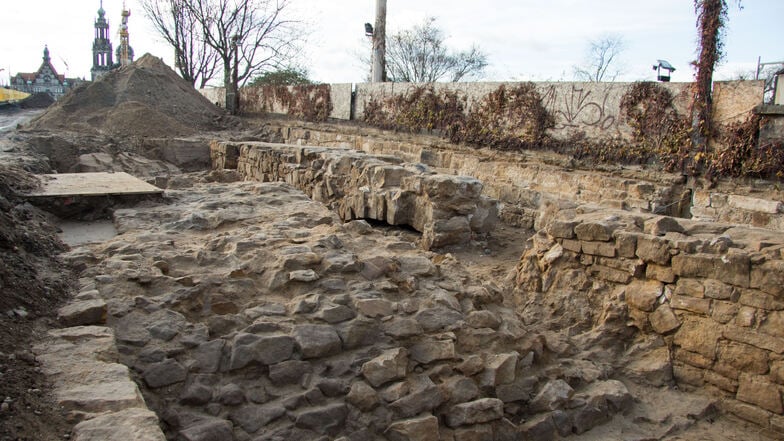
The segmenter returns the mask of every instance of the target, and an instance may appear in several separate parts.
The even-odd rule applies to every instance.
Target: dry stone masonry
[[[313,199],[334,208],[342,220],[367,219],[377,220],[392,225],[407,225],[422,233],[422,245],[424,249],[438,248],[448,245],[468,243],[474,234],[489,233],[497,221],[497,201],[482,195],[483,184],[478,179],[436,173],[422,164],[410,164],[391,156],[373,156],[347,149],[285,145],[254,142],[214,142],[211,147],[214,169],[236,168],[243,178],[265,182],[282,181],[302,190]]]
[[[607,321],[611,313],[628,320],[629,325],[644,333],[662,337],[662,349],[650,351],[647,359],[628,367],[629,373],[654,384],[665,384],[672,375],[678,384],[708,389],[724,397],[722,408],[740,417],[779,432],[784,430],[784,408],[782,401],[784,386],[784,236],[774,231],[650,215],[583,208],[564,212],[544,231],[535,236],[518,265],[516,280],[521,302],[519,309],[524,317],[532,318],[523,302],[532,295],[541,297],[554,306],[544,317],[561,326],[591,326]],[[568,301],[584,305],[579,314],[561,314],[563,307],[557,303]]]
[[[681,406],[654,415],[643,401],[635,405],[627,385],[610,377],[613,368],[603,362],[592,362],[575,352],[569,339],[554,333],[529,331],[504,301],[499,287],[474,279],[454,257],[415,248],[406,230],[376,230],[360,219],[343,224],[333,212],[286,184],[249,182],[207,185],[180,179],[179,190],[167,190],[167,202],[115,211],[115,223],[121,235],[107,242],[70,251],[65,257],[80,272],[86,290],[79,300],[82,307],[62,310],[63,320],[104,320],[113,330],[97,334],[116,347],[119,358],[137,381],[147,403],[158,414],[167,439],[193,441],[226,440],[520,440],[548,440],[590,430],[623,411],[634,424],[623,431],[663,434],[690,425]],[[705,410],[710,404],[683,399],[692,408]],[[647,415],[647,422],[638,422],[634,408]]]

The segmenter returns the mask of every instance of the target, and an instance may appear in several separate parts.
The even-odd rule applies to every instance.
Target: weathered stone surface
[[[479,425],[466,426],[460,427],[454,430],[454,441],[495,441],[493,426],[490,424],[477,424]]]
[[[106,323],[107,305],[105,301],[101,299],[94,299],[72,302],[58,310],[58,320],[65,326],[72,327],[72,326],[95,325]]]
[[[608,257],[610,258],[615,257],[616,249],[615,244],[610,242],[597,242],[581,241],[581,249],[583,253],[588,255]]]
[[[748,374],[741,374],[736,399],[756,405],[762,408],[778,414],[784,413],[784,408],[782,405],[781,393],[776,385],[770,382],[764,377],[756,376]]]
[[[551,411],[558,409],[565,405],[571,398],[574,394],[574,390],[564,380],[559,379],[548,381],[545,385],[529,404],[529,408],[534,412]]]
[[[191,371],[206,373],[213,373],[217,372],[220,366],[223,355],[224,348],[226,347],[226,341],[222,339],[217,339],[208,342],[202,343],[189,354],[192,360],[190,367]]]
[[[683,233],[685,231],[682,225],[679,224],[676,219],[668,216],[662,216],[647,220],[644,223],[644,230],[645,232],[654,236],[663,236],[668,233],[671,232]]]
[[[321,434],[325,434],[332,433],[343,426],[348,415],[348,409],[346,405],[341,403],[333,403],[320,407],[307,409],[296,416],[295,423],[296,427],[312,430]]]
[[[155,388],[162,387],[184,381],[187,375],[187,370],[179,363],[173,359],[167,359],[162,362],[153,364],[144,371],[143,377],[148,386]]]
[[[751,287],[759,289],[769,294],[779,297],[784,296],[784,260],[776,260],[766,262],[761,265],[754,266],[751,275]]]
[[[718,358],[743,372],[762,375],[768,373],[768,352],[747,344],[732,342],[721,344],[719,351]]]
[[[639,235],[637,238],[636,256],[642,259],[646,262],[652,262],[661,265],[669,265],[671,257],[669,245],[667,241],[663,239],[646,235]]]
[[[230,369],[233,370],[242,368],[254,362],[267,365],[281,362],[290,358],[293,352],[294,346],[294,339],[289,336],[280,334],[264,335],[259,335],[243,333],[239,333],[234,338],[231,352]]]
[[[612,234],[615,229],[614,227],[608,224],[599,222],[584,222],[574,227],[574,231],[578,239],[582,241],[594,241],[607,242],[612,238]]]
[[[287,411],[284,407],[277,405],[261,405],[249,404],[233,410],[229,413],[229,417],[232,422],[244,430],[249,433],[254,433],[266,425],[284,415]]]
[[[408,351],[404,348],[397,348],[386,351],[379,356],[362,365],[361,372],[371,385],[378,387],[390,381],[406,377],[408,362]]]
[[[389,407],[397,414],[404,418],[414,416],[422,412],[431,410],[439,406],[444,400],[443,394],[427,375],[417,375],[407,379],[406,384],[410,393],[392,402]]]
[[[681,323],[680,319],[675,314],[668,304],[664,304],[660,306],[649,316],[649,320],[654,331],[660,334],[666,334],[680,327]]]
[[[179,435],[183,441],[221,441],[228,440],[233,438],[233,427],[230,421],[215,418],[211,418],[196,423],[180,431]]]
[[[381,317],[385,317],[393,314],[394,310],[394,306],[392,302],[384,299],[360,299],[355,302],[356,309],[365,316],[373,318]]]
[[[419,342],[410,347],[409,351],[411,359],[423,364],[427,364],[435,361],[455,359],[455,346],[453,340],[435,340],[427,339]]]
[[[109,411],[118,411],[123,409],[144,407],[144,401],[136,385],[127,378],[121,381],[78,385],[55,390],[55,396],[58,404],[70,411],[80,412],[99,413]]]
[[[662,347],[650,352],[641,358],[627,365],[624,371],[627,376],[632,379],[656,387],[664,386],[671,383],[673,378],[672,368],[669,351],[667,347]]]
[[[684,310],[698,314],[707,315],[710,313],[711,299],[704,299],[685,296],[673,295],[670,301],[671,308],[675,309]]]
[[[544,414],[542,415],[537,415],[519,426],[519,433],[524,437],[523,439],[534,441],[547,441],[557,439],[556,427],[550,414]],[[568,433],[571,434],[572,424],[571,426],[571,419],[569,422]]]
[[[446,417],[446,424],[450,427],[457,427],[467,425],[485,423],[503,418],[503,403],[501,400],[492,398],[483,398],[473,401],[459,404],[452,407]]]
[[[685,321],[675,335],[674,343],[685,349],[702,355],[710,359],[714,359],[716,354],[718,340],[722,334],[721,328],[715,322],[703,320],[691,319]]]
[[[310,362],[298,360],[289,360],[269,366],[269,377],[272,382],[277,385],[282,384],[295,384],[299,383],[303,376],[312,371]]]
[[[672,257],[672,267],[675,274],[679,276],[690,277],[699,277],[716,279],[729,284],[741,287],[749,287],[750,263],[748,255],[739,253],[732,253],[720,256],[705,254],[692,254],[692,255],[680,254]]]
[[[488,356],[485,364],[485,368],[480,375],[479,380],[480,387],[494,387],[498,385],[512,383],[515,379],[516,367],[520,355],[516,352],[505,354],[496,354]]]
[[[655,281],[634,281],[627,286],[625,291],[628,304],[633,307],[643,311],[650,312],[654,311],[658,300],[662,293],[663,287],[662,283]]]
[[[408,317],[396,317],[386,322],[382,325],[385,333],[393,337],[402,338],[414,336],[423,334],[424,329],[416,319]]]
[[[415,315],[415,318],[426,332],[432,332],[451,327],[463,321],[463,316],[460,312],[447,308],[439,307],[423,309]]]
[[[303,358],[315,358],[328,356],[336,354],[340,352],[342,348],[342,341],[333,327],[328,325],[298,325],[293,332],[293,336],[300,351],[301,351]]]
[[[460,403],[472,400],[478,397],[480,393],[479,389],[474,381],[469,378],[457,376],[459,377],[452,377],[446,380],[441,384],[441,388],[447,401],[452,404]]]
[[[725,326],[722,332],[723,337],[733,341],[744,343],[763,349],[769,350],[779,354],[784,354],[784,339],[762,334],[751,330],[734,326]]]
[[[370,411],[379,404],[379,398],[377,392],[363,381],[356,381],[351,387],[346,399],[349,403],[363,411]]]
[[[484,310],[470,312],[466,317],[466,323],[470,326],[477,328],[485,328],[498,329],[501,324],[500,320],[496,314],[490,311]]]
[[[143,408],[131,408],[121,411],[104,414],[81,422],[74,427],[73,436],[74,441],[166,441],[163,433],[158,425],[158,418],[153,412]]]
[[[438,419],[432,415],[425,416],[394,422],[385,430],[384,435],[392,441],[440,441],[440,437]]]
[[[222,404],[228,406],[236,406],[244,403],[246,399],[244,391],[239,385],[233,383],[229,383],[218,388],[215,393],[216,400]]]
[[[353,319],[356,315],[354,310],[344,305],[325,305],[316,315],[316,317],[328,323],[333,324],[342,322]]]

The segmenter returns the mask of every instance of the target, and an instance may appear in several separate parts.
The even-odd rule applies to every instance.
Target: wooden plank
[[[160,194],[164,191],[129,174],[122,172],[110,173],[102,172],[100,173],[85,173],[38,175],[42,182],[41,188],[23,195],[29,197],[60,197],[83,196],[130,195],[149,194]]]

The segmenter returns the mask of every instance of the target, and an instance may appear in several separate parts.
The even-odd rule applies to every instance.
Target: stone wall
[[[356,219],[374,219],[393,225],[408,225],[422,233],[422,245],[425,249],[469,242],[474,234],[491,232],[497,219],[497,201],[482,195],[483,183],[474,178],[439,174],[420,164],[411,164],[390,156],[373,156],[347,149],[297,146],[252,142],[214,142],[211,147],[214,169],[236,168],[244,179],[266,182],[283,181],[302,190],[314,200],[322,202],[333,208],[344,221]]]
[[[621,300],[629,324],[644,334],[661,336],[669,350],[666,362],[670,364],[677,384],[706,389],[723,396],[723,409],[742,418],[784,433],[784,407],[781,402],[784,391],[784,236],[771,231],[642,214],[638,215],[583,207],[563,213],[534,239],[516,269],[517,299],[521,316],[536,314],[538,320],[552,320],[565,327],[570,318],[574,322],[587,321],[590,327],[607,317],[606,305]],[[593,305],[583,317],[566,317],[562,313],[543,314],[539,311],[527,311],[526,302],[530,296],[539,296],[555,305],[564,301],[576,304],[587,302]]]
[[[680,217],[692,217],[697,220],[729,222],[784,231],[783,191],[768,181],[737,180],[708,185],[704,183],[687,183],[683,176],[634,168],[608,167],[604,169],[584,170],[575,169],[567,158],[541,152],[501,152],[488,149],[477,149],[451,144],[434,137],[387,132],[373,129],[324,124],[318,125],[284,121],[271,121],[268,126],[278,132],[278,138],[287,143],[351,148],[373,154],[393,155],[409,162],[421,162],[440,171],[476,177],[484,182],[486,194],[502,202],[500,215],[506,223],[532,228],[537,227],[537,220],[549,206],[598,204],[606,207]]]

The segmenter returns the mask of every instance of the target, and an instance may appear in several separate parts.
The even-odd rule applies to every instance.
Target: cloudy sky
[[[688,63],[696,57],[695,17],[692,0],[485,0],[481,2],[465,0],[388,0],[387,32],[411,27],[431,15],[445,32],[449,47],[465,49],[476,43],[488,56],[489,64],[484,80],[572,80],[573,66],[584,58],[589,40],[609,34],[618,34],[626,41],[622,59],[624,73],[620,80],[654,80],[651,66],[659,58],[670,61],[677,69],[672,81],[690,81],[694,75]],[[0,35],[0,84],[8,84],[8,73],[35,71],[40,66],[43,46],[48,44],[56,70],[69,76],[89,77],[93,24],[100,0],[30,0],[25,2],[4,2],[0,16],[4,17]],[[375,21],[375,0],[291,0],[290,16],[307,22],[310,31],[307,48],[302,60],[312,79],[332,83],[361,82],[366,76],[359,56],[370,52],[370,43],[364,35],[363,23]],[[758,57],[765,61],[784,61],[784,27],[781,22],[784,12],[784,0],[744,0],[740,11],[732,0],[726,42],[726,58],[718,72],[718,79],[732,78],[755,69]],[[137,56],[149,52],[172,64],[171,50],[154,34],[136,0],[126,0],[132,12],[130,19],[131,43]],[[123,0],[103,0],[115,46],[119,41],[117,34]]]

